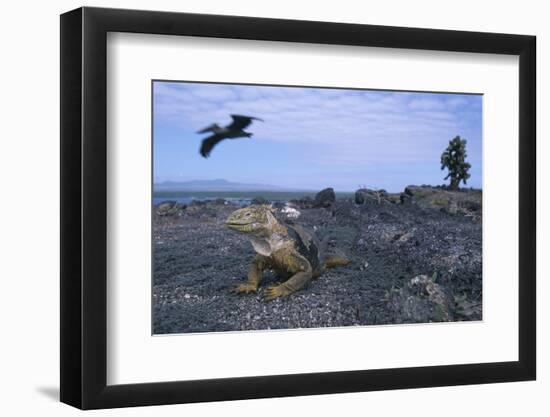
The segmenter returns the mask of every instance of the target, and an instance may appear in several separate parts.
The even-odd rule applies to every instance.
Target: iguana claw
[[[279,297],[283,297],[288,295],[292,293],[289,289],[282,284],[281,285],[269,287],[265,290],[265,299],[268,301],[272,300]]]
[[[233,287],[231,291],[236,294],[243,293],[253,293],[257,292],[258,287],[256,285],[246,282],[248,283],[242,283],[237,285]]]

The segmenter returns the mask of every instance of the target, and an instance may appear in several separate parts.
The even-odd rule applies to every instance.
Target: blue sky
[[[481,189],[482,133],[482,96],[478,95],[284,87],[154,81],[154,182],[222,178],[233,182],[260,183],[294,188],[317,190],[330,186],[339,191],[352,191],[362,186],[397,192],[411,184],[443,184],[446,173],[440,170],[440,156],[450,140],[457,135],[467,139],[467,161],[473,165],[468,185]],[[199,155],[201,140],[207,135],[198,135],[196,131],[212,123],[223,125],[231,123],[230,113],[261,117],[265,122],[255,122],[245,130],[254,133],[251,139],[226,140],[217,145],[208,160]]]

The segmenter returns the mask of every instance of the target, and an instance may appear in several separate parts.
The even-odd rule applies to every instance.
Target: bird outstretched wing
[[[199,133],[205,133],[210,131],[219,126],[215,123],[214,123],[196,132]]]
[[[257,120],[262,121],[264,120],[254,117],[252,117],[240,115],[231,115],[233,122],[229,125],[226,127],[230,130],[241,130],[245,128],[251,124],[253,120]]]
[[[200,149],[200,153],[203,157],[208,158],[212,150],[218,143],[224,139],[224,137],[216,134],[215,134],[205,138],[202,142],[202,144]]]

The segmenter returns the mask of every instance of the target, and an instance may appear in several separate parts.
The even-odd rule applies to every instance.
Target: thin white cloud
[[[459,96],[451,96],[447,101],[447,105],[451,108],[455,109],[458,108],[465,107],[468,105],[468,101],[466,98]]]
[[[418,99],[414,99],[409,102],[409,108],[415,110],[444,110],[445,106],[440,100],[424,98],[420,98]]]
[[[231,123],[230,114],[246,114],[264,119],[265,123],[256,122],[248,128],[257,140],[278,142],[307,144],[313,146],[333,145],[336,141],[339,146],[332,146],[330,155],[324,155],[320,152],[312,152],[311,157],[321,164],[342,165],[346,164],[369,163],[385,160],[413,162],[439,158],[442,144],[458,134],[464,121],[460,113],[469,111],[478,115],[477,104],[463,96],[390,92],[326,89],[292,88],[181,83],[157,84],[155,86],[155,116],[181,127],[182,131],[194,131],[214,122],[221,124]]]

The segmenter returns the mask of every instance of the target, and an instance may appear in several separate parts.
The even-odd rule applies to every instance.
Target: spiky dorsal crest
[[[275,211],[274,211],[270,209],[266,211],[266,215],[268,223],[268,224],[270,228],[279,223],[274,215]]]

